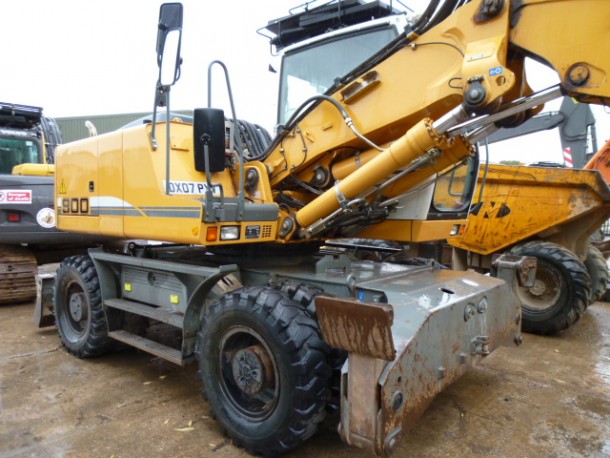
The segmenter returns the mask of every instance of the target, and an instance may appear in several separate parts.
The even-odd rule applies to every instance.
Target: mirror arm
[[[165,100],[165,105],[169,108],[169,104],[167,103],[169,88],[162,87],[158,81],[157,83],[155,93],[154,105],[153,109],[152,128],[150,136],[151,136],[151,142],[153,150],[158,150],[158,143],[156,137],[156,127],[157,111],[157,107],[163,106]],[[164,93],[168,94],[164,97]],[[169,114],[167,119],[169,120]]]
[[[168,87],[165,93],[166,101],[166,157],[166,195],[170,195],[170,145],[171,141],[170,134],[170,93]],[[162,91],[165,88],[161,88]]]

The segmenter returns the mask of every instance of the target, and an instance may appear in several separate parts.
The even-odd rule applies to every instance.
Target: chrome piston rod
[[[557,85],[537,92],[529,96],[523,97],[507,104],[503,106],[495,113],[476,117],[460,122],[463,117],[463,107],[456,108],[456,114],[451,118],[437,121],[433,124],[439,134],[445,134],[451,138],[464,134],[471,143],[476,143],[492,132],[486,128],[499,121],[536,107],[562,96],[561,86]]]

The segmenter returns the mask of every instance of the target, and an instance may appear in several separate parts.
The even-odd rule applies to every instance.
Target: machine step
[[[116,330],[108,333],[108,336],[112,338],[157,356],[178,365],[182,366],[186,363],[187,359],[183,358],[180,350],[167,346],[138,335],[129,332],[125,330]]]
[[[122,310],[131,313],[142,316],[162,322],[181,329],[183,325],[184,316],[160,307],[152,306],[128,300],[115,298],[116,299],[108,299],[104,301],[104,305],[108,307]]]

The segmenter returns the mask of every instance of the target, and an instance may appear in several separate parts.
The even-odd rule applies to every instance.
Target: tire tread
[[[591,287],[591,281],[585,266],[572,251],[561,245],[546,241],[530,241],[517,246],[511,250],[511,254],[534,256],[556,266],[567,276],[566,281],[569,292],[565,305],[559,309],[551,318],[543,321],[537,320],[530,316],[526,308],[523,309],[523,331],[543,335],[550,335],[566,329],[578,321],[584,313],[588,304]]]
[[[281,291],[265,287],[248,287],[229,293],[212,305],[202,329],[198,334],[196,352],[199,363],[198,373],[203,385],[203,396],[210,401],[212,409],[224,432],[234,440],[236,444],[253,453],[268,456],[275,456],[295,448],[315,433],[319,424],[324,418],[324,408],[330,394],[327,387],[331,372],[326,362],[325,345],[319,334],[318,326],[314,319],[307,315],[302,307]],[[210,396],[213,382],[207,376],[205,369],[207,336],[210,331],[209,325],[224,314],[235,310],[246,311],[270,328],[287,353],[291,369],[295,376],[295,385],[292,391],[293,397],[288,418],[277,431],[262,438],[252,437],[238,431],[237,425],[225,424],[226,419],[219,411],[223,406],[214,405],[216,396]]]

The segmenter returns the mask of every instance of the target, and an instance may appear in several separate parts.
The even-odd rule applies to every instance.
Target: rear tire
[[[523,331],[543,335],[554,334],[569,327],[577,321],[585,311],[588,304],[591,287],[591,282],[585,266],[574,253],[562,246],[554,243],[541,241],[533,241],[517,246],[511,250],[511,254],[537,257],[537,264],[535,285],[531,288],[519,287],[517,293],[522,303]]]
[[[59,266],[55,282],[54,297],[56,323],[61,340],[68,352],[80,358],[86,358],[98,356],[110,350],[114,343],[108,336],[108,326],[102,305],[99,281],[93,262],[88,256],[74,256],[64,260]]]
[[[252,452],[269,456],[273,456],[295,448],[315,433],[319,424],[324,418],[324,408],[329,398],[328,383],[331,373],[327,363],[327,345],[321,340],[317,322],[307,315],[301,306],[279,291],[271,288],[256,287],[239,289],[224,296],[212,306],[198,335],[197,353],[204,392],[217,420],[226,433],[239,445]]]
[[[605,295],[608,285],[608,281],[609,275],[606,260],[600,250],[589,244],[588,246],[587,257],[584,262],[591,280],[591,290],[589,298],[589,304],[599,300]]]

